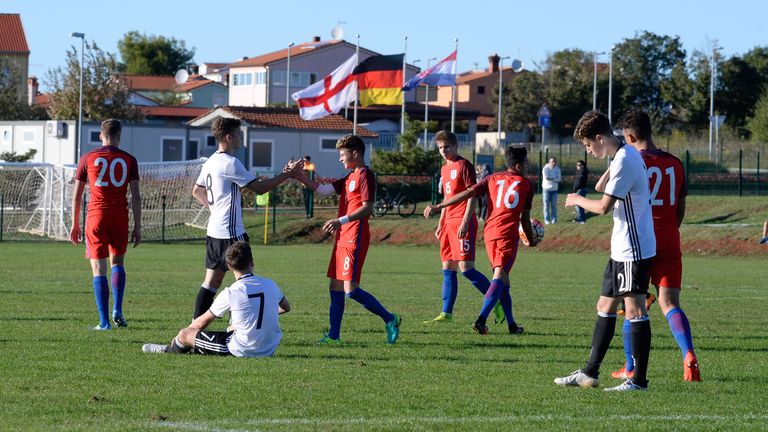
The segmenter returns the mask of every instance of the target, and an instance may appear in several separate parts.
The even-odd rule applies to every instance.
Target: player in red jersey
[[[525,176],[528,162],[526,148],[509,147],[505,155],[507,170],[489,175],[472,187],[436,205],[428,205],[423,212],[425,218],[442,209],[456,205],[476,196],[487,195],[489,208],[484,231],[486,251],[493,270],[493,278],[485,296],[485,300],[480,313],[472,328],[481,335],[489,333],[486,324],[487,318],[497,301],[501,302],[508,325],[510,334],[522,334],[523,328],[517,325],[512,314],[511,296],[508,303],[503,298],[509,296],[509,273],[517,255],[519,235],[518,228],[521,223],[527,238],[534,239],[530,218],[530,213],[534,191],[530,182]],[[531,241],[531,246],[537,245]]]
[[[681,350],[685,381],[700,381],[700,373],[693,345],[690,327],[687,317],[680,305],[682,262],[679,227],[685,215],[687,188],[686,179],[682,163],[678,158],[657,148],[653,142],[651,124],[648,114],[639,109],[632,109],[623,116],[619,124],[622,129],[626,141],[640,152],[647,169],[657,252],[651,263],[651,283],[657,287],[659,305],[667,320],[673,335]],[[626,362],[624,367],[612,373],[613,378],[631,378],[634,373],[634,362],[629,341],[629,320],[625,319],[623,333]]]
[[[331,301],[329,311],[330,329],[319,342],[323,344],[339,344],[341,325],[345,304],[345,296],[358,302],[369,311],[381,317],[384,322],[387,333],[387,343],[392,344],[398,339],[401,319],[400,315],[391,313],[372,295],[360,288],[359,283],[370,240],[369,226],[368,221],[372,212],[376,185],[374,173],[365,165],[364,159],[365,145],[362,139],[355,135],[347,135],[338,140],[336,147],[339,152],[339,159],[345,169],[353,170],[346,176],[330,184],[320,184],[310,179],[303,172],[296,178],[320,195],[329,195],[335,193],[339,195],[338,217],[325,222],[323,229],[330,233],[335,233],[336,237],[327,272],[330,281],[329,288]]]
[[[440,253],[443,277],[442,294],[443,305],[441,313],[435,318],[424,323],[451,322],[458,289],[457,269],[483,294],[487,293],[490,282],[482,273],[475,269],[475,248],[478,225],[475,210],[477,198],[473,197],[464,202],[441,210],[438,225],[435,234],[440,243]],[[474,185],[477,181],[473,164],[458,154],[458,142],[454,133],[441,131],[436,134],[435,139],[439,152],[446,162],[441,169],[441,181],[444,198],[446,200]]]
[[[126,280],[124,265],[124,258],[129,240],[129,220],[127,195],[129,188],[131,193],[131,206],[134,218],[134,227],[130,234],[130,240],[136,248],[141,240],[141,202],[139,184],[138,163],[132,155],[120,149],[121,122],[111,119],[102,121],[100,135],[101,147],[86,154],[79,161],[75,177],[75,183],[72,201],[72,225],[70,231],[70,239],[73,244],[78,244],[81,238],[80,213],[83,192],[87,182],[90,192],[85,229],[86,257],[90,260],[93,276],[94,293],[101,322],[93,330],[111,330],[109,319],[109,287],[106,276],[107,272],[107,257],[111,262],[111,279],[114,302],[112,317],[116,327],[126,327],[127,323],[122,313],[122,304]]]

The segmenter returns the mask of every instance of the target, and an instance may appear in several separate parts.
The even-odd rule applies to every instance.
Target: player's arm
[[[209,204],[207,196],[207,191],[205,187],[197,184],[194,184],[192,191],[193,196],[204,208],[209,208]]]
[[[595,190],[598,192],[603,193],[607,184],[610,179],[610,169],[607,169],[603,174],[598,181],[595,186]]]
[[[469,223],[476,209],[477,197],[473,196],[467,200],[467,206],[466,204],[465,214],[463,215],[462,222],[459,228],[458,233],[458,238],[463,238],[467,234]]]
[[[79,180],[75,180],[74,191],[72,198],[72,223],[70,231],[70,240],[72,244],[77,245],[80,241],[81,236],[80,217],[81,213],[82,197],[85,186],[85,182]]]
[[[439,239],[441,234],[443,225],[447,211],[445,208],[441,210],[440,215],[435,233],[435,237]]]
[[[535,247],[538,243],[538,241],[534,241],[536,237],[533,232],[530,215],[530,209],[525,209],[521,214],[521,218],[520,222],[526,237],[529,241],[529,247]]]
[[[279,314],[283,314],[288,312],[291,310],[291,306],[286,297],[284,295],[283,297],[280,301],[278,307]]]
[[[677,223],[678,227],[680,227],[684,219],[685,214],[686,210],[686,196],[680,196],[679,198],[678,196],[677,211],[676,215],[677,217]]]
[[[577,206],[581,207],[587,211],[600,215],[604,215],[610,212],[613,208],[617,198],[610,195],[604,194],[601,199],[598,200],[585,198],[576,193],[571,193],[567,195],[565,205],[567,207]]]
[[[431,215],[437,211],[457,204],[467,200],[476,196],[476,188],[471,188],[457,194],[446,200],[440,203],[433,205],[429,205],[425,208],[423,213],[424,217],[428,219]]]
[[[373,211],[373,201],[364,201],[361,207],[349,214],[339,218],[327,220],[323,227],[326,232],[333,233],[337,231],[342,225],[353,221],[360,220],[370,217]]]
[[[304,163],[302,159],[295,161],[291,159],[285,166],[280,174],[275,177],[263,180],[255,179],[245,185],[245,188],[249,189],[259,195],[270,191],[289,178],[297,178],[303,170]]]
[[[297,175],[296,175],[295,179],[301,182],[308,188],[322,196],[326,196],[331,195],[336,193],[336,189],[333,185],[325,183],[321,183],[309,178],[303,171]]]
[[[141,198],[139,184],[139,180],[133,180],[128,183],[131,191],[131,204],[134,220],[134,228],[131,234],[131,238],[130,238],[134,245],[133,247],[138,246],[141,241],[142,216],[141,207]]]
[[[203,330],[218,317],[209,310],[202,315],[197,318],[190,324],[188,328],[199,330]]]

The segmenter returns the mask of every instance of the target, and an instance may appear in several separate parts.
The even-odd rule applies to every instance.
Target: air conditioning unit
[[[46,121],[46,136],[50,136],[60,138],[64,138],[66,135],[66,123],[62,121]]]

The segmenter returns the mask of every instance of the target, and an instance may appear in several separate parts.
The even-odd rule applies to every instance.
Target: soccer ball
[[[531,219],[532,228],[537,244],[543,240],[544,236],[544,227],[540,220],[535,219]],[[521,223],[519,226],[519,236],[524,245],[529,246],[530,244],[525,234]]]

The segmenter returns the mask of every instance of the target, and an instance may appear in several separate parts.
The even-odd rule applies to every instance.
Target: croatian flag
[[[305,120],[313,120],[337,113],[354,100],[357,93],[357,80],[354,71],[357,64],[357,54],[353,54],[350,58],[323,79],[302,90],[292,94],[292,98],[296,101],[300,111],[301,118]]]
[[[434,85],[432,86],[445,85],[454,85],[456,76],[456,59],[457,53],[455,50],[446,58],[429,68],[416,75],[403,86],[403,91],[409,91],[421,84]]]

